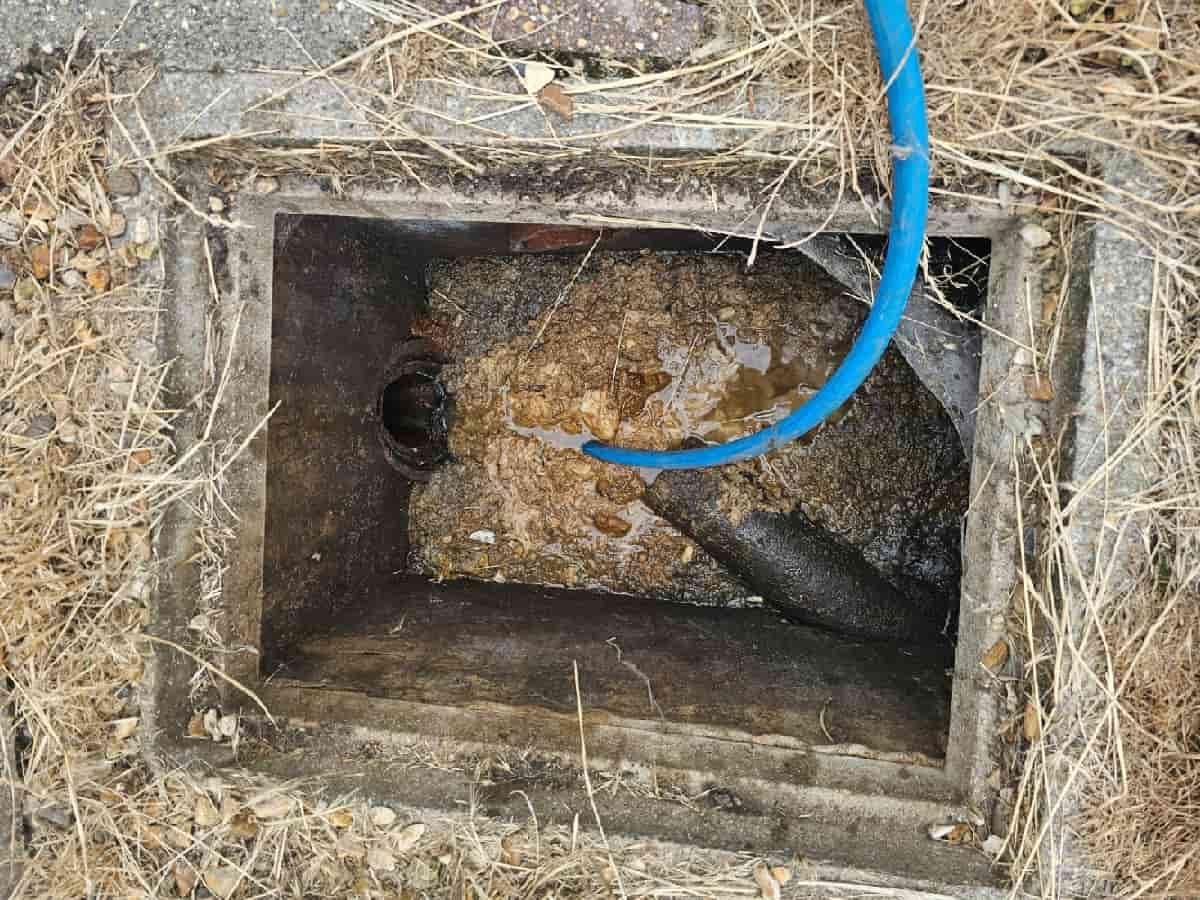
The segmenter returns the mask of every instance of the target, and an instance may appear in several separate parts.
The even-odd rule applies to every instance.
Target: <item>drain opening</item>
[[[936,759],[944,754],[949,715],[949,634],[923,647],[862,639],[788,624],[699,545],[683,539],[647,506],[639,474],[615,467],[592,468],[576,449],[580,440],[638,426],[647,440],[715,439],[762,426],[805,397],[837,362],[863,310],[795,254],[761,252],[754,270],[745,272],[746,245],[689,232],[642,231],[566,234],[551,226],[280,216],[272,312],[271,395],[281,405],[268,433],[262,667],[303,682],[421,704],[501,704],[510,709],[574,711],[576,698],[561,673],[578,660],[589,706],[638,720],[652,714],[705,731],[782,735],[815,744],[845,743]],[[948,605],[958,605],[959,533],[970,471],[951,421],[897,352],[892,354],[851,407],[808,440],[723,484],[723,503],[803,515],[850,543],[903,593],[929,589]],[[504,741],[519,733],[516,712],[504,720]],[[530,742],[554,737],[529,719]],[[647,709],[646,678],[653,682],[656,708]],[[955,272],[972,262],[948,258],[943,268]],[[591,264],[575,276],[590,247]]]
[[[376,408],[378,435],[387,460],[398,471],[410,480],[424,482],[429,480],[438,466],[449,458],[448,431],[452,408],[452,399],[439,379],[446,357],[432,352],[424,340],[416,339],[405,343],[388,369]]]

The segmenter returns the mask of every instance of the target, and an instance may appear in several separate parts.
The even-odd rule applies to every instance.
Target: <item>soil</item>
[[[608,253],[595,255],[581,268],[580,256],[529,255],[439,260],[429,270],[430,313],[413,326],[454,359],[442,374],[455,403],[449,441],[454,460],[413,492],[410,510],[411,568],[436,577],[467,577],[593,588],[660,599],[723,604],[755,602],[746,589],[700,549],[647,509],[639,499],[650,474],[603,463],[580,454],[578,447],[593,437],[635,447],[671,449],[690,438],[719,443],[754,431],[792,411],[828,378],[856,335],[866,310],[797,254],[768,253],[748,272],[737,254]],[[854,545],[900,587],[957,595],[960,522],[966,510],[968,469],[950,419],[895,350],[889,350],[868,381],[830,421],[802,440],[768,456],[722,469],[729,511],[802,509],[812,520]]]

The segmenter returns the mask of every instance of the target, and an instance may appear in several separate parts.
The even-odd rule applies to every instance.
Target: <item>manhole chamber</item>
[[[973,543],[967,506],[999,487],[979,470],[992,451],[984,407],[970,457],[943,406],[896,350],[839,417],[793,450],[740,470],[729,490],[750,508],[797,509],[854,548],[900,590],[936,595],[947,606],[944,627],[926,643],[871,641],[793,623],[645,507],[640,494],[652,473],[631,473],[589,461],[576,448],[589,436],[654,443],[733,437],[791,408],[828,374],[863,316],[863,304],[799,253],[762,249],[753,269],[744,268],[750,242],[708,210],[709,233],[680,228],[561,223],[565,211],[498,197],[455,204],[397,195],[339,202],[299,184],[272,197],[243,198],[252,229],[227,239],[216,280],[221,309],[240,318],[244,379],[229,386],[232,434],[271,417],[230,472],[230,495],[244,527],[226,574],[225,626],[250,652],[235,655],[233,673],[290,723],[290,768],[325,766],[332,751],[322,740],[435,740],[475,753],[514,746],[568,761],[578,751],[582,716],[592,760],[652,779],[672,779],[693,796],[737,799],[687,816],[614,809],[614,827],[741,849],[803,844],[850,866],[932,878],[952,861],[966,881],[988,882],[987,863],[928,842],[924,827],[986,804],[992,702],[976,662],[996,633],[995,600],[979,602],[979,586],[991,590],[1009,542]],[[1021,258],[1006,221],[946,215],[936,245],[998,320]],[[445,417],[445,452],[426,453],[420,476],[393,463],[379,429],[417,448],[434,410]],[[173,279],[204,278],[204,233],[182,231]],[[848,837],[868,822],[899,842],[886,861],[867,859]],[[191,703],[165,678],[160,686],[159,721],[191,715]],[[165,586],[164,631],[187,621],[192,609],[168,610],[187,585],[182,575]],[[1003,342],[983,340],[984,381],[1009,362]],[[387,379],[414,339],[431,365]],[[637,219],[687,222],[688,210],[648,202]],[[173,335],[177,352],[196,352],[184,316]],[[164,529],[164,551],[187,536],[182,520]],[[869,258],[878,248],[862,237],[850,242]],[[284,758],[264,748],[262,765],[276,768]],[[838,228],[859,235],[868,223],[847,221]]]

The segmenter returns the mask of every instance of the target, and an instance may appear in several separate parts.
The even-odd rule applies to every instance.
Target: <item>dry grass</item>
[[[5,759],[4,783],[30,817],[30,844],[20,886],[23,896],[160,896],[203,883],[217,895],[385,895],[396,870],[428,892],[522,897],[548,894],[754,896],[753,860],[674,856],[666,849],[614,842],[611,851],[583,832],[506,825],[475,815],[426,821],[424,831],[371,811],[352,797],[321,801],[311,785],[267,786],[238,777],[149,772],[140,757],[135,696],[144,645],[139,638],[154,577],[149,538],[167,503],[192,502],[211,524],[203,540],[204,606],[219,607],[222,546],[236,535],[220,514],[220,470],[237,448],[202,445],[189,459],[172,458],[171,411],[160,395],[164,372],[141,342],[155,333],[154,256],[100,246],[78,264],[109,274],[82,284],[58,258],[78,252],[87,224],[113,232],[102,130],[111,112],[105,74],[77,48],[59,68],[10,95],[0,107],[0,231],[15,222],[18,234],[0,253],[24,280],[43,244],[55,265],[43,276],[0,294],[0,518],[0,667],[8,686],[19,766]],[[1063,249],[1076,229],[1110,221],[1140,241],[1157,268],[1148,396],[1129,399],[1137,414],[1129,449],[1150,474],[1151,488],[1134,497],[1107,498],[1104,472],[1128,462],[1116,446],[1098,478],[1063,492],[1053,444],[1024,448],[1027,512],[1044,535],[1015,608],[1036,730],[1018,758],[1018,816],[1006,858],[1029,895],[1069,897],[1074,889],[1059,867],[1062,835],[1077,830],[1095,868],[1124,897],[1200,895],[1200,680],[1196,666],[1200,388],[1200,150],[1200,12],[1193,1],[1100,3],[928,3],[916,7],[930,106],[937,202],[973,199],[1039,218],[1058,240],[1042,255],[1051,272],[1029,318],[1041,323],[1035,365],[1047,366],[1057,347],[1055,311],[1073,276]],[[382,141],[295,149],[236,139],[168,149],[142,164],[163,182],[176,152],[261,170],[329,174],[341,189],[363,178],[422,179],[439,167],[475,173],[582,157],[657,173],[725,173],[762,178],[759,209],[744,231],[768,236],[770,199],[796,185],[831,188],[854,204],[885,182],[889,155],[879,81],[858,3],[717,0],[708,7],[717,35],[698,58],[667,72],[615,66],[604,84],[564,69],[564,82],[585,127],[568,131],[548,113],[542,136],[514,138],[504,120],[534,105],[515,82],[507,54],[469,21],[437,22],[416,4],[354,2],[392,23],[382,39],[344,65],[305,75],[344,93],[350,109],[380,130]],[[1132,537],[1140,564],[1135,572],[1086,567],[1075,555],[1066,526],[1085,499],[1109,502],[1108,528]],[[607,139],[643,129],[719,129],[735,138],[720,151],[651,159],[595,149]],[[1106,192],[1079,150],[1130,153],[1158,182],[1153,196]],[[490,118],[446,122],[425,105],[428,90],[486,91]],[[203,405],[218,407],[223,365],[214,357]],[[1067,828],[1046,812],[1072,811]],[[486,90],[465,82],[488,75]]]

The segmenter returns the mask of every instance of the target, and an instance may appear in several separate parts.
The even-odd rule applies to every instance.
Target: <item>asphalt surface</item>
[[[342,0],[213,0],[209,2],[179,2],[172,0],[37,0],[0,0],[0,84],[8,81],[29,58],[29,50],[69,47],[77,28],[85,28],[96,49],[125,53],[140,50],[163,68],[189,71],[244,70],[263,67],[293,70],[310,66],[310,58],[318,65],[327,65],[364,43],[371,19]]]

